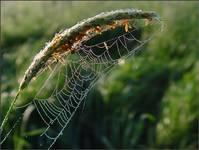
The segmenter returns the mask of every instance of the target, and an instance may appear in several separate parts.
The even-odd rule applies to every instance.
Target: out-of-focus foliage
[[[55,144],[54,148],[165,148],[196,149],[198,145],[198,120],[199,114],[198,110],[199,96],[199,49],[198,45],[199,25],[199,2],[132,2],[128,1],[124,2],[104,2],[82,2],[75,1],[61,2],[56,1],[54,2],[1,2],[1,54],[4,59],[0,59],[2,72],[1,77],[1,118],[5,115],[10,103],[14,96],[24,72],[32,60],[34,56],[55,33],[62,29],[68,28],[83,19],[93,16],[99,12],[123,8],[137,8],[145,10],[153,10],[160,14],[165,26],[163,32],[159,33],[139,54],[122,65],[117,67],[107,75],[104,79],[100,80],[94,89],[90,93],[86,100],[83,112],[82,111],[82,106],[71,122],[61,138]],[[2,148],[13,148],[17,149],[38,147],[45,143],[42,139],[37,137],[43,130],[40,126],[41,122],[36,111],[29,107],[26,113],[27,118],[23,120],[21,124],[17,126],[4,144]],[[18,104],[29,102],[34,96],[39,87],[39,81],[35,81],[30,87],[26,89],[18,101]],[[11,116],[9,122],[6,127],[7,132],[13,125],[13,123],[22,112],[15,111]]]

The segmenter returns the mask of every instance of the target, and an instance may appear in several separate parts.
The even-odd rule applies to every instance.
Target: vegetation
[[[81,107],[66,129],[62,137],[58,140],[54,146],[56,148],[164,148],[187,149],[197,149],[198,145],[198,119],[199,115],[198,108],[199,93],[198,89],[199,81],[199,75],[198,31],[199,21],[198,2],[110,2],[112,1],[104,2],[82,2],[75,1],[61,2],[56,1],[54,2],[1,2],[1,66],[2,70],[1,77],[1,118],[4,117],[15,94],[25,71],[35,55],[44,45],[48,41],[53,37],[55,33],[63,29],[70,27],[79,21],[86,18],[91,17],[101,12],[124,8],[137,8],[145,10],[152,10],[158,12],[163,20],[165,25],[163,32],[159,33],[137,56],[130,59],[124,64],[116,68],[108,74],[105,79],[101,79],[98,83],[92,90],[86,100],[85,105]],[[16,149],[31,148],[37,148],[43,145],[47,142],[39,136],[43,130],[41,127],[42,120],[38,117],[37,111],[30,108],[30,111],[25,111],[26,119],[23,118],[2,146],[2,148]],[[38,81],[34,81],[22,94],[19,98],[18,105],[25,104],[31,101],[39,88]],[[5,128],[7,132],[12,128],[14,123],[21,115],[22,111],[13,111]]]

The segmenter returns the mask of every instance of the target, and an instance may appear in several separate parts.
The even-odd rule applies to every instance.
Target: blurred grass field
[[[35,55],[59,30],[68,28],[85,18],[91,17],[101,12],[125,8],[136,8],[144,10],[155,11],[160,15],[164,23],[164,30],[157,35],[135,58],[129,59],[124,65],[116,67],[105,79],[100,80],[96,86],[92,89],[86,100],[86,104],[84,110],[79,110],[66,129],[63,136],[56,143],[54,148],[128,148],[144,149],[153,148],[158,149],[163,148],[172,149],[198,149],[198,143],[199,94],[199,31],[199,2],[153,2],[119,1],[115,2],[107,1],[83,1],[25,2],[3,1],[1,4],[1,60],[1,118],[3,118],[12,100],[15,95],[20,81],[25,71]],[[36,111],[33,111],[29,117],[25,127],[20,124],[9,137],[2,147],[12,149],[37,148],[45,142],[35,136],[40,135],[40,122],[38,119]],[[19,105],[31,101],[38,89],[35,83],[25,90],[18,102]],[[7,132],[13,125],[13,123],[20,114],[20,112],[13,112],[6,127]],[[30,139],[26,136],[33,137]]]

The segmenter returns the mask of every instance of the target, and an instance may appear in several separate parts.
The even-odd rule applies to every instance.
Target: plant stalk
[[[2,133],[4,127],[8,120],[9,116],[11,112],[18,97],[21,91],[21,89],[19,89],[13,101],[12,101],[8,111],[7,112],[5,118],[4,118],[0,128],[0,133]]]

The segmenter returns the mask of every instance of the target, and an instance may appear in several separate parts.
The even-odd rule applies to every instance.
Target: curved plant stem
[[[122,10],[117,10],[108,12],[104,12],[97,15],[91,18],[86,19],[81,22],[78,23],[69,29],[67,29],[61,33],[55,36],[52,41],[47,44],[34,58],[28,69],[26,71],[22,80],[20,84],[19,89],[6,114],[5,118],[4,118],[0,128],[0,132],[2,132],[5,125],[8,120],[10,114],[19,95],[20,91],[27,87],[29,83],[32,79],[33,77],[37,76],[38,72],[42,70],[42,69],[46,67],[46,62],[48,62],[48,60],[52,58],[52,54],[54,54],[57,49],[64,44],[69,43],[71,40],[76,38],[79,34],[83,32],[89,28],[96,28],[96,27],[105,25],[111,23],[115,21],[129,19],[148,19],[150,20],[154,18],[158,18],[158,16],[155,12],[151,11],[144,11],[133,9],[126,9]],[[95,36],[98,33],[93,33],[93,34],[89,36],[86,38],[82,38],[80,42],[82,42],[91,38]],[[104,31],[106,30],[105,28]]]
[[[17,99],[19,95],[21,90],[19,89],[16,95],[9,108],[9,109],[6,114],[5,118],[4,118],[0,128],[0,132],[2,133],[4,127],[8,120],[10,114],[12,110]]]

